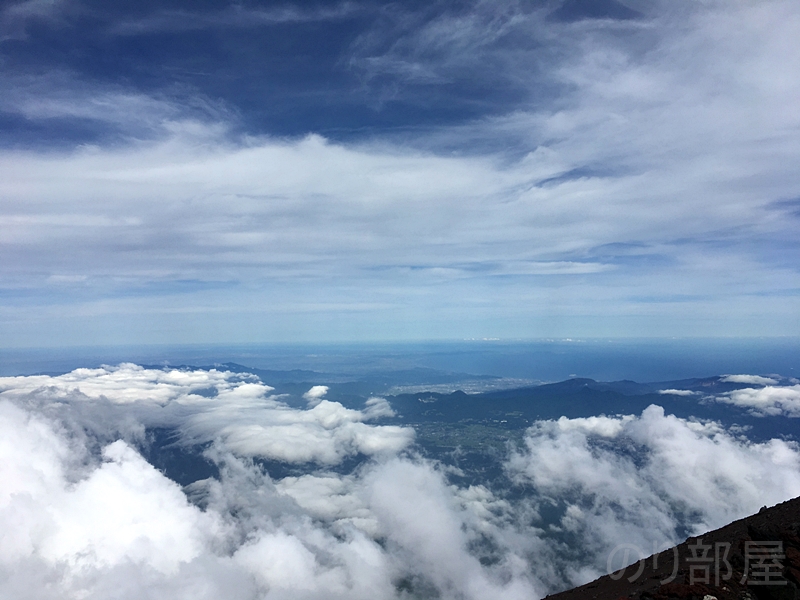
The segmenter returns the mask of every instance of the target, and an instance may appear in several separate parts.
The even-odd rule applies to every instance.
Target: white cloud
[[[318,404],[327,393],[328,391],[328,386],[320,385],[316,385],[303,394],[303,398],[307,400],[311,406]]]
[[[163,574],[176,574],[180,564],[194,560],[203,550],[203,545],[219,526],[210,515],[201,513],[188,503],[179,486],[165,477],[122,441],[117,441],[102,450],[105,462],[61,497],[51,499],[59,509],[51,512],[55,530],[53,535],[42,541],[39,551],[43,558],[54,563],[66,561],[77,570],[86,567],[109,567],[126,561],[147,566]]]
[[[402,556],[411,563],[414,572],[420,573],[431,581],[437,589],[446,591],[448,596],[483,598],[489,597],[528,598],[535,592],[529,577],[520,577],[524,560],[510,552],[492,574],[481,567],[478,559],[467,552],[470,530],[465,525],[452,495],[439,475],[423,465],[394,460],[367,477],[367,492],[370,506],[377,518],[382,532],[392,531],[391,542]]]
[[[239,456],[266,457],[289,462],[304,462],[315,461],[327,464],[336,464],[346,457],[360,453],[368,455],[399,452],[413,441],[413,429],[396,426],[378,426],[361,423],[366,414],[345,408],[338,403],[324,400],[305,412],[278,406],[244,406],[220,405],[189,418],[184,428],[187,439],[199,444],[218,439]]]
[[[624,428],[627,423],[634,418],[629,415],[618,418],[610,418],[603,416],[596,416],[585,418],[576,418],[570,419],[566,417],[560,417],[556,422],[559,431],[565,432],[574,431],[578,431],[588,435],[594,434],[599,436],[612,438],[618,436]]]
[[[659,390],[659,394],[666,395],[689,396],[694,396],[698,393],[690,390],[672,389],[665,389],[663,390]]]
[[[393,417],[397,415],[391,407],[390,403],[385,398],[379,397],[369,397],[365,404],[366,408],[363,413],[370,418]]]
[[[0,379],[0,581],[14,598],[24,593],[43,598],[116,597],[219,597],[231,588],[233,598],[398,598],[398,586],[447,598],[532,598],[601,573],[610,547],[623,540],[649,550],[652,542],[675,541],[684,527],[698,533],[800,493],[800,449],[785,440],[753,444],[715,424],[677,419],[653,405],[640,416],[594,417],[537,422],[527,433],[525,447],[511,454],[507,466],[510,475],[530,491],[523,499],[507,500],[503,489],[448,484],[444,467],[397,451],[410,441],[398,428],[373,427],[363,421],[372,408],[383,417],[390,408],[384,399],[372,398],[363,414],[324,399],[309,410],[293,410],[270,394],[271,389],[253,377],[221,371],[153,370],[127,365],[77,370],[59,377],[39,376]],[[175,428],[183,442],[207,442],[205,456],[219,467],[219,478],[198,481],[182,490],[116,436],[156,426]],[[307,472],[274,481],[249,458],[251,454],[289,461],[310,461]],[[375,457],[348,474],[335,473],[328,467],[356,450]],[[568,506],[554,528],[542,521],[539,509],[551,500]]]
[[[560,531],[578,535],[594,559],[595,574],[603,573],[608,552],[619,543],[636,544],[647,556],[653,552],[653,546],[680,542],[681,535],[702,533],[754,512],[761,508],[800,495],[800,450],[795,443],[775,439],[759,444],[742,441],[716,424],[689,421],[668,415],[659,406],[650,406],[638,417],[599,417],[592,423],[567,419],[538,422],[528,432],[523,450],[513,454],[508,464],[509,473],[521,483],[528,482],[544,497],[567,502],[568,508],[560,523]],[[580,570],[572,569],[572,577],[580,577]]]
[[[39,376],[0,378],[0,398],[50,402],[45,410],[63,413],[70,411],[84,415],[85,426],[102,435],[121,434],[134,438],[142,432],[137,422],[149,427],[174,427],[179,429],[183,444],[202,444],[216,440],[241,456],[271,458],[291,462],[315,461],[334,465],[346,457],[357,454],[374,455],[399,452],[413,441],[413,430],[405,427],[369,425],[363,421],[390,415],[391,409],[387,402],[376,399],[362,411],[347,409],[340,404],[322,399],[327,388],[317,385],[308,393],[318,401],[308,410],[295,410],[269,394],[273,390],[253,376],[214,370],[168,370],[146,369],[130,363],[117,366],[76,370],[61,376]]]
[[[276,483],[277,489],[292,498],[297,504],[314,517],[335,524],[340,531],[349,525],[353,525],[375,537],[379,532],[377,519],[369,509],[365,499],[356,492],[356,483],[352,476],[343,476],[331,473],[305,475],[297,477],[286,477]]]
[[[1,275],[42,300],[42,306],[6,306],[1,316],[20,339],[44,320],[37,337],[66,312],[73,322],[104,315],[105,328],[152,312],[166,313],[157,327],[168,340],[195,330],[192,310],[209,316],[225,332],[260,337],[258,321],[286,322],[293,332],[320,329],[301,315],[324,312],[329,329],[342,309],[366,319],[333,337],[349,337],[396,318],[383,337],[407,330],[435,306],[446,306],[438,336],[455,337],[451,329],[487,318],[499,302],[511,316],[495,335],[520,335],[518,323],[556,311],[581,330],[579,315],[627,316],[629,331],[640,331],[643,318],[664,336],[678,323],[691,335],[769,332],[782,334],[794,307],[786,291],[800,287],[800,275],[775,252],[750,251],[790,240],[796,224],[773,201],[796,197],[798,150],[797,70],[800,15],[795,2],[778,2],[682,4],[686,12],[652,8],[643,21],[554,23],[513,3],[483,3],[458,15],[447,11],[425,26],[392,33],[395,43],[365,50],[378,72],[383,64],[412,64],[446,82],[478,64],[531,92],[530,101],[503,115],[451,127],[359,143],[336,143],[316,135],[290,140],[259,137],[231,140],[232,112],[198,98],[194,104],[75,80],[63,74],[12,82],[3,107],[33,120],[55,117],[88,119],[112,126],[137,142],[48,153],[4,151],[0,161],[0,222],[8,224]],[[194,301],[165,300],[175,280],[218,286],[213,293],[186,291]],[[48,294],[49,277],[85,277],[79,288],[96,293]],[[244,304],[264,313],[295,315],[287,319],[239,317]],[[541,98],[543,82],[560,90],[557,99]],[[146,324],[141,320],[118,334],[132,335]],[[532,47],[508,45],[522,39],[536,40]],[[492,149],[519,148],[514,157]],[[483,336],[481,332],[458,331],[455,336]],[[450,150],[466,146],[475,150],[465,155]],[[509,280],[488,285],[489,275]],[[53,297],[71,301],[53,308]]]
[[[775,385],[779,383],[779,381],[773,378],[753,375],[745,375],[726,375],[720,378],[721,382],[739,383],[746,384],[767,386],[768,385]]]
[[[800,385],[778,387],[778,386],[767,385],[761,388],[749,388],[733,391],[716,397],[716,401],[731,404],[745,408],[749,408],[751,413],[760,416],[776,416],[781,415],[795,418],[800,417]]]
[[[84,463],[88,450],[44,416],[0,399],[0,580],[7,593],[48,598],[101,597],[113,589],[115,597],[244,598],[398,598],[395,581],[405,576],[421,577],[439,587],[443,598],[484,598],[486,593],[507,593],[510,598],[532,597],[531,576],[524,574],[522,558],[513,567],[484,568],[468,551],[467,542],[477,519],[474,505],[486,503],[489,493],[471,491],[463,499],[474,507],[465,514],[457,497],[431,465],[400,459],[371,464],[363,475],[338,476],[321,474],[283,480],[276,486],[261,470],[216,448],[222,471],[220,481],[197,482],[189,491],[204,502],[205,511],[190,503],[179,488],[121,440],[104,447],[101,460]],[[377,544],[372,534],[380,535],[387,547]],[[430,560],[420,563],[420,552]]]
[[[0,499],[0,578],[17,569],[10,581],[21,586],[27,574],[26,593],[37,596],[37,570],[45,571],[50,582],[41,581],[42,597],[49,597],[48,587],[71,598],[93,589],[103,577],[113,577],[115,571],[135,570],[150,582],[177,576],[182,566],[193,561],[205,552],[205,545],[215,536],[224,535],[224,527],[215,515],[201,512],[188,503],[179,486],[166,478],[123,442],[119,441],[105,447],[103,463],[76,470],[75,450],[66,438],[40,417],[24,411],[0,399],[2,439],[17,443],[4,443],[0,449],[3,474]]]

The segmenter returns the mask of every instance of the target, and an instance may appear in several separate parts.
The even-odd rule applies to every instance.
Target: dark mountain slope
[[[764,508],[758,513],[698,537],[688,539],[678,546],[647,558],[626,568],[579,587],[550,596],[550,600],[710,600],[709,596],[718,600],[797,600],[800,596],[800,497],[769,508]],[[695,560],[707,555],[708,560]],[[678,559],[677,570],[675,562],[676,555]]]

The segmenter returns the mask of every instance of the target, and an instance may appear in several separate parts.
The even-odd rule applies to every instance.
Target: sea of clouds
[[[592,579],[609,569],[608,556],[618,544],[635,544],[647,553],[800,494],[800,447],[780,438],[757,444],[717,423],[680,419],[653,405],[640,414],[539,421],[527,430],[523,444],[509,448],[503,464],[510,487],[452,484],[453,468],[421,455],[415,445],[413,428],[384,423],[394,412],[385,398],[370,398],[360,411],[327,400],[324,385],[310,388],[300,409],[254,376],[217,370],[158,370],[126,364],[61,374],[0,378],[0,598],[372,598],[533,598]],[[185,454],[202,452],[220,474],[182,487],[144,459],[153,429],[169,429]],[[767,412],[765,397],[784,407],[787,401],[768,386],[729,393],[725,398]],[[270,477],[265,460],[303,467],[289,476]],[[784,387],[782,394],[793,397],[795,387]]]

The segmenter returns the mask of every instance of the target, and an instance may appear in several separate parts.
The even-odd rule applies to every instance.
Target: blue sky
[[[627,0],[512,2],[97,2],[31,0],[5,3],[0,11],[0,334],[6,347],[92,344],[284,342],[483,338],[800,335],[800,77],[800,6],[795,2],[703,2]]]

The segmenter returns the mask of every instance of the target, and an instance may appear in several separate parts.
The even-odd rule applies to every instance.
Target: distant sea
[[[523,341],[471,340],[404,343],[197,345],[169,346],[124,346],[0,350],[0,376],[25,375],[40,373],[59,374],[78,368],[130,362],[141,364],[171,366],[185,365],[204,366],[232,362],[259,369],[283,370],[300,369],[329,373],[360,375],[418,368],[427,368],[451,372],[545,381],[559,381],[573,377],[585,377],[603,381],[627,379],[643,382],[672,380],[726,374],[775,374],[800,378],[800,338],[647,339],[567,339]]]

